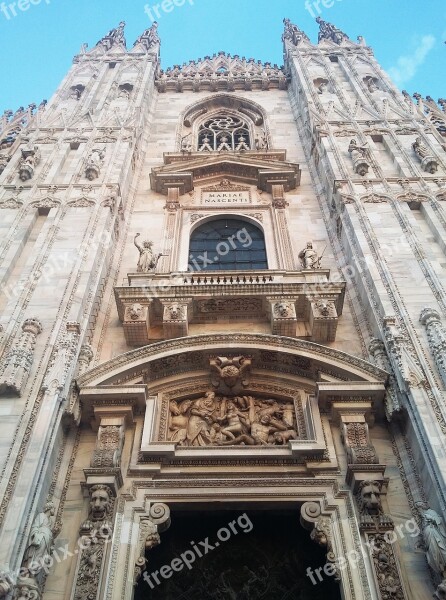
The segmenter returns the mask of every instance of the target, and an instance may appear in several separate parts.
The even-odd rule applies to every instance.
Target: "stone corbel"
[[[289,337],[296,337],[296,332],[297,322],[295,300],[275,298],[268,298],[271,309],[271,327],[273,335],[281,335]]]
[[[309,298],[310,305],[309,324],[311,335],[311,341],[318,343],[326,343],[335,341],[338,322],[338,315],[335,303],[332,299],[316,298]]]
[[[138,556],[135,562],[134,581],[136,586],[147,564],[146,552],[151,550],[161,543],[160,534],[167,530],[170,525],[170,509],[166,504],[160,503],[151,504],[146,514],[141,517],[139,526],[140,528],[138,543]]]
[[[322,514],[320,503],[311,501],[303,504],[301,508],[300,517],[300,522],[303,527],[310,532],[310,537],[313,542],[326,549],[327,553],[327,564],[323,571],[329,576],[334,576],[338,580],[340,579],[338,569],[336,563],[336,557],[333,548],[333,538],[331,518]]]
[[[150,300],[147,304],[143,305],[139,303],[125,304],[124,310],[123,325],[125,338],[128,345],[133,346],[145,345],[149,343],[149,330]]]
[[[133,410],[131,404],[110,405],[102,404],[99,406],[94,406],[94,417],[91,423],[93,430],[97,431],[97,437],[95,449],[90,464],[90,468],[84,470],[87,482],[87,485],[107,479],[108,484],[112,485],[113,489],[117,491],[122,485],[122,480],[121,459],[125,438],[126,425],[133,425]]]
[[[164,207],[167,211],[172,212],[177,211],[180,207],[179,196],[180,198],[180,189],[178,186],[172,187],[174,186],[167,186],[167,197],[166,204]]]
[[[288,202],[286,200],[285,195],[284,184],[272,184],[271,189],[272,187],[272,204],[273,208],[280,209],[284,209],[288,206]]]
[[[340,424],[341,438],[346,451],[347,459],[347,482],[356,491],[363,480],[371,479],[383,481],[386,466],[380,463],[375,449],[370,439],[369,430],[369,424],[373,426],[374,420],[372,410],[372,400],[354,398],[344,399],[340,398],[332,403],[332,420]]]
[[[188,329],[190,308],[192,303],[192,299],[163,299],[161,302],[163,306],[163,333],[165,339],[171,339],[181,337],[186,337],[188,334]]]

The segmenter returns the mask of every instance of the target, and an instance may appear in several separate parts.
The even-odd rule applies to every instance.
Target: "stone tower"
[[[400,93],[377,63],[362,37],[356,42],[321,18],[318,44],[287,19],[284,23],[284,67],[223,53],[161,70],[157,26],[150,27],[128,50],[122,22],[91,49],[84,45],[54,97],[47,103],[3,114],[0,138],[0,409],[2,416],[0,538],[0,598],[122,600],[178,597],[179,590],[202,598],[253,597],[269,584],[271,599],[296,588],[317,599],[321,585],[329,597],[368,600],[446,598],[446,364],[445,292],[446,102]],[[282,572],[245,550],[250,538],[270,556],[290,542]],[[214,541],[213,567],[186,532]],[[268,527],[284,516],[289,519],[289,540],[268,533]],[[202,526],[226,515],[228,521],[216,534]],[[185,542],[190,554],[168,554]],[[212,580],[211,571],[224,562],[226,569]],[[308,547],[308,556],[292,553]]]

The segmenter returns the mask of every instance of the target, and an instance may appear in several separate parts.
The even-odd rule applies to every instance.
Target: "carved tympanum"
[[[294,407],[292,402],[248,396],[238,396],[233,398],[217,397],[214,392],[207,392],[204,397],[178,401],[172,400],[169,407],[170,413],[168,439],[182,446],[204,446],[255,445],[263,446],[270,445],[282,445],[287,444],[289,440],[297,439],[296,422]]]

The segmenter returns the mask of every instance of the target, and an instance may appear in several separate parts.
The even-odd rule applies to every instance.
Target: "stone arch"
[[[268,147],[271,147],[271,141],[265,113],[264,109],[257,103],[241,97],[226,93],[218,93],[189,105],[184,111],[181,116],[178,128],[177,139],[178,146],[181,150],[182,143],[182,139],[190,134],[193,137],[196,130],[197,120],[202,120],[211,115],[217,114],[222,111],[228,114],[239,115],[252,124],[252,129],[254,134],[255,128],[263,128],[268,143]]]

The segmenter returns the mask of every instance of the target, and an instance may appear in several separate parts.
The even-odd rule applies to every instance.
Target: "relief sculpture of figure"
[[[179,444],[180,445],[184,445],[187,437],[187,431],[189,419],[187,413],[193,402],[189,400],[184,402],[179,406],[177,401],[171,401],[170,406],[170,420],[169,429],[171,433],[170,440]]]
[[[227,423],[221,431],[227,438],[233,440],[236,438],[236,434],[241,435],[247,432],[247,424],[249,427],[249,422],[247,419],[246,415],[243,414],[232,401],[229,401],[227,405],[226,417],[224,419]]]
[[[169,441],[174,442],[181,446],[193,446],[270,445],[285,445],[291,440],[299,438],[295,426],[294,407],[292,402],[285,403],[272,399],[257,399],[252,396],[235,397],[231,398],[223,397],[216,398],[215,392],[206,392],[205,396],[194,400],[189,399],[181,401],[171,400],[169,407],[170,415],[168,437]]]
[[[197,399],[193,404],[190,413],[191,415],[189,419],[187,430],[187,440],[189,445],[194,446],[204,446],[212,444],[211,428],[216,420],[216,405],[214,392],[207,392],[204,398]]]

